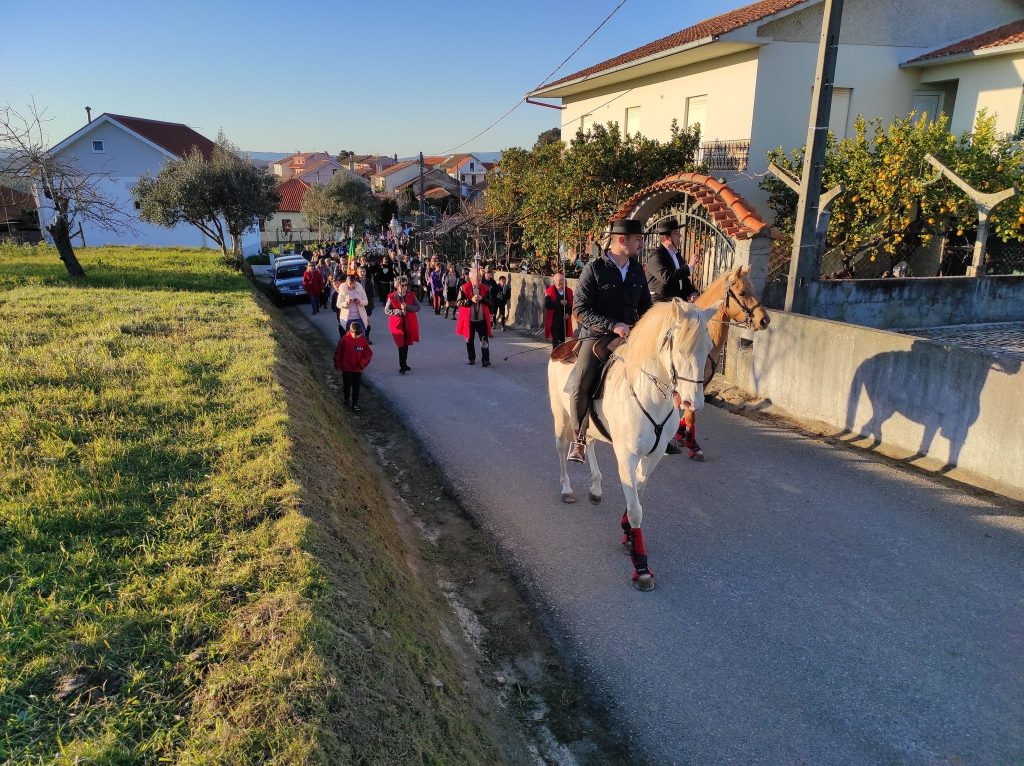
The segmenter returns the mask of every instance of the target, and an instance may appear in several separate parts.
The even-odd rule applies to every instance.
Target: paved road
[[[609,447],[598,447],[605,476],[605,503],[595,508],[586,503],[586,468],[576,468],[572,478],[583,503],[562,505],[546,394],[544,353],[540,351],[502,362],[504,355],[540,345],[509,332],[494,339],[494,367],[465,366],[465,348],[452,323],[427,312],[422,321],[424,341],[410,351],[411,374],[398,376],[397,354],[382,321],[368,378],[394,405],[445,470],[464,503],[502,544],[527,580],[556,639],[635,746],[655,764],[1024,764],[1024,521],[1014,505],[976,496],[846,448],[827,444],[708,407],[703,411],[701,440],[710,462],[695,465],[682,457],[665,458],[649,484],[644,529],[658,588],[641,594],[628,586],[629,563],[619,550],[617,520],[625,505]],[[327,335],[337,338],[330,316],[320,315]]]

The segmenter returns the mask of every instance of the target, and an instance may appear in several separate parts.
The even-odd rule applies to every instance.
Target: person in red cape
[[[474,268],[469,271],[469,280],[459,288],[458,312],[456,333],[467,340],[468,365],[474,365],[476,358],[475,339],[480,336],[482,367],[490,367],[489,340],[492,335],[491,316],[488,298],[489,287],[481,282],[479,269]]]
[[[318,313],[320,306],[320,295],[324,288],[323,277],[315,264],[311,260],[307,265],[306,271],[303,274],[303,286],[310,300],[313,314]]]
[[[551,339],[553,348],[566,341],[567,337],[571,337],[573,330],[572,321],[573,293],[571,289],[566,286],[564,275],[559,272],[554,275],[552,285],[547,289],[544,302],[545,310],[545,337]]]
[[[385,313],[389,318],[389,329],[398,347],[400,367],[399,373],[404,374],[412,370],[407,363],[409,347],[420,339],[417,313],[420,309],[420,304],[413,292],[409,290],[409,281],[407,277],[401,276],[395,280],[396,289],[388,295],[385,305]]]

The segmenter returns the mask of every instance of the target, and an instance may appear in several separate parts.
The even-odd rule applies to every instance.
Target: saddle
[[[563,343],[554,348],[549,356],[551,360],[570,365],[575,364],[582,341],[574,338]],[[601,337],[593,346],[593,352],[602,363],[606,362],[614,352],[625,340],[613,333],[608,333]]]

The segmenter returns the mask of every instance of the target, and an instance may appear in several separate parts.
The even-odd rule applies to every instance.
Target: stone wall
[[[871,439],[861,446],[875,446],[885,453],[1010,496],[1024,498],[1024,437],[1020,434],[1024,416],[1024,374],[1021,357],[937,343],[912,336],[782,312],[773,312],[770,329],[756,333],[731,332],[724,377],[751,395],[768,400],[778,410],[795,418],[821,422],[835,429]]]
[[[921,328],[947,325],[1018,321],[1024,318],[1024,276],[995,276],[991,277],[951,277],[849,280],[830,280],[810,283],[804,288],[808,294],[808,314],[821,318],[875,328]],[[784,304],[786,282],[775,282],[768,285],[764,295],[764,304],[775,309]]]
[[[526,331],[542,330],[544,326],[544,311],[543,307],[545,290],[551,285],[551,278],[542,276],[515,272],[495,272],[495,279],[502,275],[509,277],[511,286],[511,301],[509,311],[509,325],[518,329]],[[577,279],[566,279],[567,285],[575,291]]]

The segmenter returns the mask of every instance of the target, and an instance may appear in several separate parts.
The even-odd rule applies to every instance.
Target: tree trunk
[[[240,267],[243,262],[243,249],[242,238],[244,233],[239,233],[231,232],[232,244],[232,258],[235,266]]]
[[[52,237],[59,256],[64,264],[69,274],[76,279],[82,279],[86,277],[86,273],[80,264],[73,249],[68,222],[63,214],[58,213],[46,228]]]

